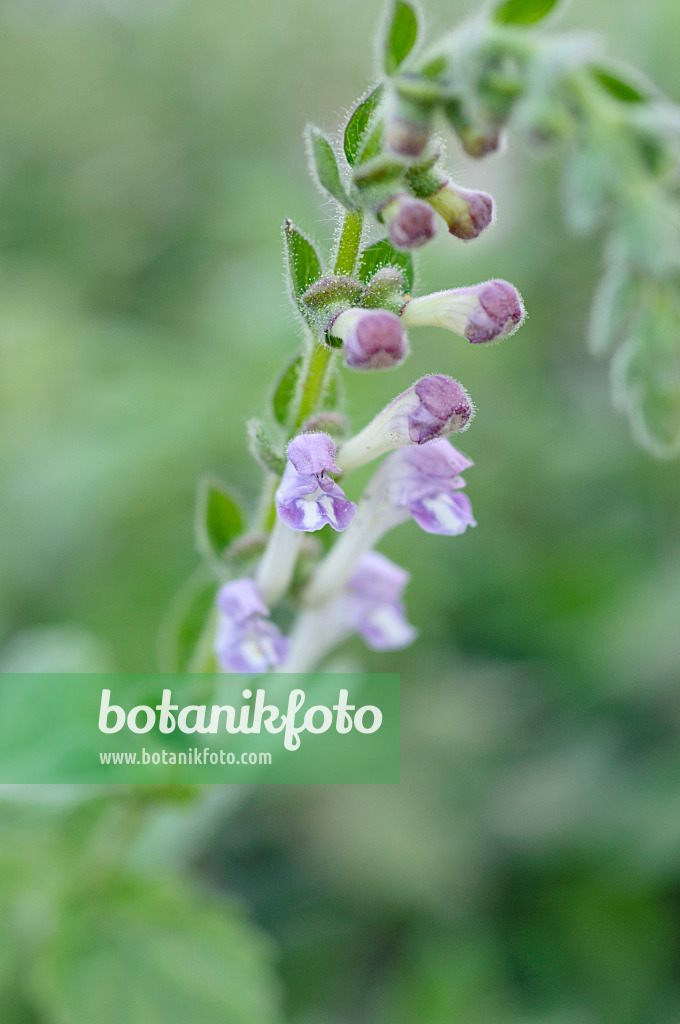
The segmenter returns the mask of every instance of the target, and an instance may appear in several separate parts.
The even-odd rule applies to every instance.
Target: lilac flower
[[[381,651],[401,649],[411,644],[418,634],[407,618],[401,597],[410,575],[384,556],[368,550],[352,568],[349,579],[339,581],[335,591],[328,594],[322,603],[316,602],[300,614],[292,633],[290,652],[282,670],[286,672],[307,672],[326,657],[331,650],[355,633],[359,633],[372,649]]]
[[[408,342],[400,320],[394,313],[381,309],[350,308],[339,315],[333,322],[330,328],[330,333],[344,341],[344,360],[346,365],[355,369],[370,370],[395,366],[403,362],[408,352]]]
[[[252,673],[264,672],[279,666],[285,661],[289,648],[289,642],[268,618],[269,613],[254,582],[247,577],[226,583],[217,594],[218,619],[215,641],[215,651],[221,668],[231,672]]]
[[[474,413],[474,407],[465,389],[456,381],[446,375],[434,374],[422,378],[390,403],[358,434],[341,446],[338,456],[338,463],[343,471],[355,468],[391,450],[409,445],[421,445],[438,437],[465,430],[468,426]]]
[[[402,311],[402,321],[408,326],[424,325],[444,327],[467,338],[471,343],[482,343],[496,340],[514,333],[522,323],[525,313],[520,293],[510,284],[502,280],[491,280],[476,286],[443,291],[409,300]]]
[[[335,447],[331,438],[325,433],[298,434],[290,443],[287,450],[288,462],[275,497],[278,515],[285,525],[294,530],[309,532],[318,530],[328,523],[335,531],[342,531],[352,522],[357,506],[346,499],[343,490],[328,474],[341,472],[335,462]]]
[[[305,591],[305,601],[309,604],[325,600],[349,579],[362,556],[376,545],[387,531],[412,517],[425,532],[454,536],[461,534],[470,526],[476,525],[469,500],[461,491],[466,485],[461,473],[473,464],[444,438],[439,438],[420,445],[407,447],[388,455],[370,482],[360,504],[353,524],[316,569]]]
[[[363,555],[347,584],[346,592],[340,599],[344,606],[343,611],[349,625],[362,635],[369,647],[380,651],[401,649],[411,644],[418,634],[415,628],[408,622],[401,596],[410,578],[410,574],[378,552],[370,551]]]
[[[479,236],[493,221],[494,213],[494,200],[488,193],[463,188],[447,181],[441,189],[427,199],[433,208],[446,221],[450,233],[464,240],[470,240]]]
[[[390,241],[395,248],[403,250],[409,250],[420,247],[435,237],[436,233],[436,223],[433,211],[427,203],[403,193],[394,197],[379,210],[383,220],[388,226]]]
[[[407,511],[426,532],[438,534],[455,535],[464,533],[468,526],[476,526],[470,502],[466,495],[459,493],[466,483],[460,474],[473,463],[464,456],[448,441],[439,439],[417,448],[406,448],[388,457],[381,468],[389,502],[393,509]]]

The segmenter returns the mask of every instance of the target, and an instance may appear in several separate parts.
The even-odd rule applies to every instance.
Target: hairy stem
[[[309,417],[319,410],[327,386],[334,360],[335,351],[322,342],[315,344],[310,355],[304,378],[301,385],[301,397],[294,423],[296,429],[302,426]],[[334,274],[350,276],[354,273],[359,255],[363,224],[363,211],[346,212],[342,226],[334,268]]]

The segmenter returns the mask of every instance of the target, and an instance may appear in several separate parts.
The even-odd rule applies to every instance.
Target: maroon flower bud
[[[455,236],[464,240],[470,240],[477,237],[492,223],[494,215],[494,200],[488,193],[463,188],[447,182],[439,191],[427,199],[436,212],[446,221],[450,233]]]
[[[514,333],[523,321],[525,313],[521,297],[516,288],[507,282],[499,279],[485,282],[476,286],[439,292],[409,300],[402,311],[402,322],[408,326],[440,326],[462,335],[473,343],[483,343],[496,340]]]
[[[455,379],[439,374],[433,374],[422,378],[382,409],[364,429],[340,447],[338,463],[342,471],[347,471],[374,459],[390,450],[413,445],[422,445],[435,439],[466,430],[474,414],[474,407],[466,390]]]
[[[436,236],[436,221],[432,210],[428,204],[405,194],[399,194],[392,199],[379,211],[383,220],[388,226],[390,241],[395,248],[403,250],[409,250],[420,247]]]
[[[331,334],[344,341],[344,356],[346,365],[356,369],[369,370],[396,366],[404,360],[408,352],[408,342],[399,317],[392,313],[381,309],[351,308],[340,314],[331,326]]]

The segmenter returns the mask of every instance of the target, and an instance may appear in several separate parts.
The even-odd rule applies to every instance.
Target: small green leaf
[[[244,520],[240,507],[228,490],[221,483],[209,478],[204,478],[199,484],[195,521],[196,542],[199,552],[207,559],[221,559],[226,548],[244,530]]]
[[[620,73],[612,71],[612,69],[595,66],[590,69],[591,75],[606,92],[619,102],[637,104],[648,102],[651,96],[645,93],[639,88],[639,84],[634,83],[628,78],[624,78]]]
[[[279,989],[268,942],[231,904],[212,895],[209,899],[190,892],[180,880],[161,884],[153,879],[130,879],[117,875],[105,886],[94,886],[87,899],[68,901],[58,922],[34,956],[26,973],[28,992],[40,1020],[71,1024],[159,1024],[184,1024],[188,1021],[213,1024],[281,1024]]]
[[[201,566],[177,593],[167,613],[160,632],[158,656],[160,670],[164,672],[188,672],[195,668],[195,657],[211,621],[215,602],[216,582],[205,566]]]
[[[336,155],[333,147],[328,139],[319,129],[312,125],[308,129],[308,141],[316,178],[321,188],[330,194],[343,206],[348,209],[352,209],[352,204],[348,197],[341,179]]]
[[[321,261],[311,241],[296,228],[289,219],[284,222],[284,240],[286,257],[292,294],[298,306],[302,309],[300,300],[305,291],[322,275]]]
[[[299,379],[305,357],[300,355],[295,357],[282,373],[275,387],[272,398],[272,411],[275,419],[283,426],[287,426],[291,412],[297,396]]]
[[[567,160],[563,180],[563,198],[565,219],[569,228],[577,234],[586,234],[592,231],[602,222],[610,207],[616,168],[612,167],[610,157],[607,150],[591,144],[574,149]]]
[[[616,353],[612,365],[613,404],[628,416],[635,437],[645,448],[658,457],[672,457],[680,454],[680,304],[676,296],[663,286],[649,290],[644,315],[640,317],[629,338]]]
[[[492,16],[495,22],[501,24],[524,25],[532,25],[542,20],[552,12],[561,0],[504,0],[495,9]]]
[[[641,314],[640,303],[636,285],[626,261],[617,254],[617,258],[610,258],[608,266],[598,286],[593,299],[588,327],[588,347],[593,355],[599,356],[621,342],[636,324]]]
[[[416,42],[418,31],[417,15],[413,7],[404,0],[396,0],[393,7],[391,20],[386,34],[384,52],[385,73],[392,76],[398,69],[412,50]]]
[[[247,424],[250,452],[263,469],[281,476],[285,467],[285,459],[275,448],[262,421],[256,418],[251,418]]]
[[[414,270],[413,261],[410,253],[397,251],[387,239],[382,239],[363,250],[360,257],[358,275],[362,281],[368,282],[375,272],[386,266],[394,266],[402,270],[408,290],[412,290],[414,281]]]
[[[370,92],[357,106],[350,117],[345,130],[344,139],[344,149],[347,161],[353,167],[362,146],[364,137],[373,115],[379,104],[382,97],[383,88],[380,84]]]

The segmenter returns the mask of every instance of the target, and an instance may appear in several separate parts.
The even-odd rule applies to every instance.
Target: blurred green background
[[[449,163],[455,180],[492,191],[498,203],[498,226],[471,246],[442,235],[418,261],[426,291],[504,276],[521,289],[531,318],[506,344],[481,351],[439,331],[413,332],[411,360],[392,374],[344,377],[355,427],[424,372],[448,372],[463,382],[478,405],[478,416],[460,446],[476,463],[466,476],[479,527],[456,539],[427,536],[410,523],[387,537],[382,549],[413,573],[407,604],[422,637],[409,652],[369,656],[357,642],[348,652],[370,666],[403,673],[403,781],[400,787],[273,788],[251,793],[227,815],[219,805],[187,855],[203,881],[234,892],[275,941],[291,1024],[451,1024],[676,1024],[680,1017],[679,913],[680,909],[680,476],[677,463],[657,463],[634,446],[624,420],[611,410],[606,366],[587,356],[583,337],[601,258],[597,243],[568,237],[562,225],[558,151],[538,158],[511,140],[507,152],[475,165],[450,142]],[[245,449],[244,420],[261,409],[274,375],[299,342],[282,280],[280,227],[285,215],[322,240],[332,233],[332,209],[309,185],[300,131],[309,118],[331,130],[372,78],[378,2],[167,0],[5,0],[0,6],[0,632],[2,668],[154,670],[159,626],[172,595],[194,568],[192,513],[197,476],[213,472],[254,503],[259,476]],[[603,33],[609,54],[632,60],[677,102],[680,7],[674,0],[573,0],[558,25]],[[427,0],[429,25],[441,31],[470,9],[461,1]]]

